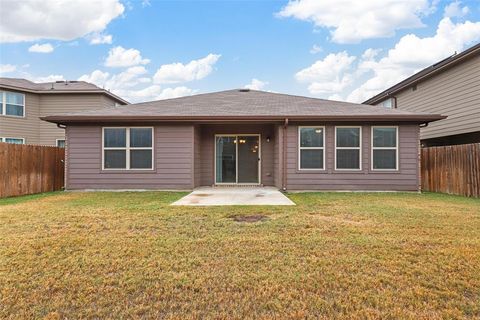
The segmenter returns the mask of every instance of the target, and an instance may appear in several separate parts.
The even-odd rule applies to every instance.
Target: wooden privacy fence
[[[61,190],[64,185],[64,163],[65,153],[64,148],[46,146],[24,145],[16,144],[0,143],[0,198],[5,197],[22,195],[38,193],[50,191]]]
[[[423,148],[421,151],[421,182],[423,191],[440,192],[475,197],[480,197],[480,143],[471,144],[448,146]]]

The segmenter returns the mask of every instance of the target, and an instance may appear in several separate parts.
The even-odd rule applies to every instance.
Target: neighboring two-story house
[[[423,146],[435,146],[460,144],[480,142],[480,43],[466,50],[441,61],[415,74],[401,82],[365,101],[364,104],[381,105],[387,108],[396,108],[407,111],[436,113],[449,116],[445,119],[431,123],[426,127],[421,128],[420,138]]]
[[[83,81],[62,81],[43,83],[35,83],[25,79],[9,78],[0,78],[0,142],[48,145],[64,146],[65,140],[65,130],[51,123],[41,121],[40,117],[61,113],[76,112],[128,104],[128,102],[108,91]]]

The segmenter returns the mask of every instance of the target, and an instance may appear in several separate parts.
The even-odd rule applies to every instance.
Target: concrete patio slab
[[[296,205],[293,202],[277,189],[273,187],[201,187],[196,189],[191,193],[175,202],[171,205],[180,206],[211,206],[234,205]]]

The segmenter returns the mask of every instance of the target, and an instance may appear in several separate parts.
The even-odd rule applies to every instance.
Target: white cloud
[[[211,54],[201,59],[193,60],[186,64],[179,63],[175,63],[163,65],[158,69],[153,78],[155,83],[159,84],[188,82],[190,81],[203,79],[213,71],[213,65],[217,62],[221,55],[217,54]]]
[[[93,83],[100,87],[104,88],[131,102],[137,102],[173,98],[192,94],[197,91],[186,87],[164,88],[156,84],[145,87],[142,86],[152,82],[152,79],[146,75],[148,72],[144,66],[135,66],[126,69],[118,74],[111,74],[100,70],[96,70],[89,74],[82,75],[78,80]]]
[[[7,64],[0,64],[0,75],[2,75],[8,73],[12,73],[12,72],[16,71],[17,67],[15,65]]]
[[[390,37],[394,35],[396,30],[401,29],[423,27],[421,17],[430,13],[432,9],[428,0],[375,0],[361,1],[339,0],[298,0],[296,1],[291,1],[277,14],[281,17],[291,17],[302,20],[312,22],[317,27],[322,27],[327,28],[331,31],[332,41],[339,43],[355,43],[365,39],[379,38],[384,37]]]
[[[161,93],[157,96],[157,99],[161,100],[162,99],[168,99],[177,98],[179,97],[191,95],[197,92],[197,90],[195,90],[188,88],[184,86],[180,86],[180,87],[171,88],[167,88],[163,89]]]
[[[332,53],[328,55],[322,60],[317,61],[309,67],[299,71],[295,75],[296,80],[305,83],[309,83],[308,89],[311,94],[328,94],[337,93],[345,88],[352,83],[353,77],[348,73],[351,69],[356,57],[348,55],[348,53],[344,51],[334,54]]]
[[[378,49],[368,48],[370,49],[366,49],[362,55],[362,59],[365,60],[371,60],[375,58],[382,50],[383,49]]]
[[[151,79],[147,77],[142,76],[149,72],[142,66],[133,66],[135,67],[130,67],[120,73],[111,75],[110,73],[101,71],[102,70],[96,70],[89,74],[82,75],[78,80],[93,83],[100,87],[110,90],[114,91],[118,90],[122,90],[134,87],[138,85],[151,82]]]
[[[245,88],[253,90],[262,90],[267,84],[268,86],[268,82],[259,80],[254,78],[253,78],[250,84],[245,85]]]
[[[58,75],[52,74],[52,75],[36,77],[29,78],[29,80],[33,81],[34,82],[38,82],[40,83],[47,82],[64,81],[65,79],[63,75]]]
[[[393,49],[389,50],[386,56],[377,60],[372,59],[363,61],[359,64],[358,68],[364,72],[372,72],[374,75],[369,78],[356,89],[348,95],[348,101],[360,102],[365,100],[393,85],[424,68],[441,60],[451,55],[455,52],[459,52],[465,49],[470,45],[476,42],[480,41],[480,22],[473,23],[468,21],[455,24],[449,18],[445,18],[440,21],[435,36],[422,38],[412,34],[402,37]]]
[[[447,17],[462,17],[468,14],[470,10],[467,6],[465,6],[461,7],[461,3],[458,1],[454,1],[446,6],[444,10],[444,16]]]
[[[142,64],[148,63],[149,59],[143,59],[139,51],[134,49],[125,49],[121,47],[116,47],[111,50],[107,59],[104,65],[111,66],[129,66],[116,73],[111,73],[100,70],[95,70],[89,74],[82,75],[79,80],[90,82],[95,84],[100,87],[104,88],[131,102],[139,102],[152,100],[167,99],[194,94],[197,90],[182,86],[164,88],[160,84],[202,79],[212,72],[213,66],[220,56],[211,54],[202,59],[192,61],[185,65],[177,63],[161,66],[156,73],[154,77],[149,76],[148,71]]]
[[[315,44],[314,44],[310,50],[309,52],[312,54],[315,54],[320,52],[323,51],[323,48]]]
[[[89,39],[89,43],[93,45],[100,44],[111,44],[112,42],[112,35],[109,35],[101,33],[93,33],[88,37]]]
[[[96,85],[103,88],[104,87],[110,75],[108,72],[103,72],[99,70],[95,70],[89,75],[87,74],[82,76],[77,79],[80,81],[84,81],[95,84]]]
[[[110,67],[127,67],[134,66],[142,64],[143,65],[148,64],[151,60],[142,58],[140,51],[136,49],[130,48],[132,49],[125,49],[120,46],[118,46],[111,49],[105,62],[105,66]]]
[[[49,43],[45,43],[43,44],[35,44],[30,47],[29,47],[28,51],[30,52],[41,53],[50,53],[54,51],[54,47]]]
[[[308,84],[309,93],[325,98],[338,99],[342,98],[354,102],[362,102],[419,71],[457,52],[461,52],[474,43],[480,41],[480,22],[473,23],[468,21],[461,23],[454,23],[448,18],[443,18],[439,23],[435,35],[428,37],[419,37],[413,34],[404,35],[394,47],[383,54],[381,49],[368,48],[360,57],[351,56],[344,52],[328,54],[323,60],[317,61],[309,67],[299,71],[295,76],[298,81]]]
[[[133,87],[141,83],[145,83],[145,77],[140,77],[148,72],[143,66],[135,66],[131,67],[120,73],[112,76],[106,83],[107,87],[114,89],[117,88],[124,88]]]
[[[168,99],[191,95],[197,92],[197,91],[184,86],[169,88],[162,89],[161,85],[155,85],[155,84],[145,88],[137,90],[111,90],[115,93],[131,102],[142,102],[147,101]]]
[[[37,0],[31,0],[29,1],[2,1],[2,10],[0,10],[0,42],[11,42],[32,41],[44,39],[52,39],[68,41],[81,37],[93,32],[102,32],[112,20],[121,15],[125,9],[119,0],[86,1],[82,0],[53,1]]]

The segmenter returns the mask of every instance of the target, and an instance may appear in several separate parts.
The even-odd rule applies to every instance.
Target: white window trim
[[[298,170],[301,171],[325,171],[326,169],[326,165],[325,161],[326,157],[325,146],[326,133],[325,126],[298,126],[298,160],[297,158],[298,164]],[[322,128],[323,132],[323,147],[301,147],[301,129],[303,128]],[[322,168],[301,168],[301,150],[323,150],[323,164]]]
[[[6,140],[7,139],[15,139],[22,140],[22,144],[25,144],[25,138],[15,137],[0,137],[0,142],[4,142],[7,143]]]
[[[399,127],[397,126],[372,126],[371,129],[371,156],[370,154],[371,170],[374,171],[388,171],[392,172],[395,171],[399,171]],[[395,128],[396,130],[396,147],[374,147],[374,137],[373,132],[375,128]],[[396,169],[382,169],[374,168],[374,160],[373,156],[374,150],[395,150],[396,152],[395,161],[396,159],[395,168]]]
[[[102,170],[107,171],[150,171],[154,170],[154,127],[136,126],[134,127],[102,127]],[[152,147],[130,147],[130,130],[135,128],[151,129],[152,139]],[[126,147],[104,147],[104,135],[105,129],[126,129]],[[151,168],[130,168],[130,150],[151,150],[152,156]],[[105,162],[104,160],[105,156],[105,150],[126,150],[126,168],[105,168]]]
[[[26,101],[26,97],[24,93],[17,92],[5,90],[0,90],[1,94],[2,103],[2,107],[0,111],[0,116],[19,118],[25,118],[26,114],[26,110],[25,105]],[[22,116],[12,115],[7,115],[6,112],[7,107],[6,106],[6,98],[7,92],[10,93],[21,94],[23,97],[23,104],[21,104],[9,103],[9,104],[23,107],[23,114]]]
[[[55,143],[56,147],[59,147],[58,144],[59,141],[64,141],[64,145],[66,146],[66,139],[56,139],[56,145]]]
[[[335,126],[335,132],[334,143],[335,149],[334,162],[335,170],[338,171],[361,171],[362,169],[362,126]],[[337,129],[339,128],[358,128],[359,130],[359,147],[337,147]],[[337,168],[337,150],[359,150],[359,168]]]

